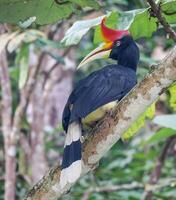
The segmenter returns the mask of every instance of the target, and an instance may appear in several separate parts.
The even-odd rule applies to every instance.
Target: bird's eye
[[[121,42],[119,41],[117,41],[115,45],[116,47],[120,46]]]

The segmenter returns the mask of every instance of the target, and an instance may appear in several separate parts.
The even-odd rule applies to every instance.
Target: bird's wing
[[[85,117],[90,113],[95,110],[99,107],[108,103],[112,101],[119,100],[127,93],[128,93],[131,88],[136,84],[136,78],[135,74],[128,74],[127,70],[117,70],[116,68],[112,67],[108,67],[93,73],[85,79],[84,79],[80,82],[78,87],[75,88],[70,97],[70,102],[72,105],[72,109],[70,113],[70,118],[69,122],[80,119]]]

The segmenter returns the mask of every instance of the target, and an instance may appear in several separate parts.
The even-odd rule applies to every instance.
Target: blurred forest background
[[[50,167],[61,161],[65,136],[61,124],[62,112],[69,95],[76,82],[90,73],[112,61],[102,60],[97,61],[82,70],[76,71],[76,67],[83,58],[101,42],[98,25],[105,14],[109,15],[107,25],[113,28],[129,28],[140,49],[140,61],[138,69],[138,77],[139,81],[150,71],[152,67],[165,57],[174,44],[174,40],[168,37],[162,26],[158,24],[146,1],[136,0],[78,1],[37,1],[7,1],[0,1],[0,21],[5,23],[0,24],[0,68],[1,86],[0,95],[1,99],[0,110],[1,114],[0,127],[0,200],[12,200],[15,193],[15,199],[22,199],[30,188],[43,177]],[[176,85],[173,85],[168,91],[159,98],[155,105],[151,106],[148,111],[136,122],[132,128],[104,157],[101,161],[98,168],[81,179],[63,199],[98,200],[108,199],[117,200],[159,199],[172,200],[176,199],[176,114]],[[166,19],[174,30],[176,26],[176,1],[162,1],[161,7]],[[5,189],[9,190],[4,197]],[[29,14],[36,11],[37,15]],[[10,179],[6,178],[5,173]]]

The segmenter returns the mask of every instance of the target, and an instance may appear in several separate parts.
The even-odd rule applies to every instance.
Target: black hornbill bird
[[[80,177],[82,168],[81,151],[82,123],[90,124],[95,121],[103,117],[103,116],[107,110],[112,108],[116,102],[123,98],[137,83],[136,70],[139,59],[139,50],[128,30],[115,30],[108,28],[105,24],[106,17],[101,21],[101,32],[105,42],[104,44],[97,48],[85,57],[78,67],[80,67],[95,59],[104,57],[105,58],[109,57],[119,63],[112,64],[92,73],[88,76],[80,81],[73,90],[69,97],[64,110],[62,119],[63,127],[67,134],[66,137],[62,164],[60,180],[61,187],[64,187],[68,183],[73,183]]]

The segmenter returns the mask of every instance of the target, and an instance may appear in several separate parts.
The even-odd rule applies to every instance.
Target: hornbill
[[[105,24],[106,17],[102,19],[101,26],[101,33],[105,42],[105,43],[87,55],[83,60],[78,67],[79,68],[93,60],[100,58],[111,58],[119,63],[108,65],[103,68],[92,73],[90,75],[78,82],[77,86],[73,90],[69,97],[64,110],[62,119],[63,127],[67,134],[66,136],[61,170],[60,183],[62,188],[68,183],[73,183],[80,177],[82,168],[81,153],[82,124],[89,125],[103,117],[106,112],[110,109],[130,91],[135,85],[137,83],[136,70],[139,59],[139,50],[128,30],[116,30],[108,28]]]

